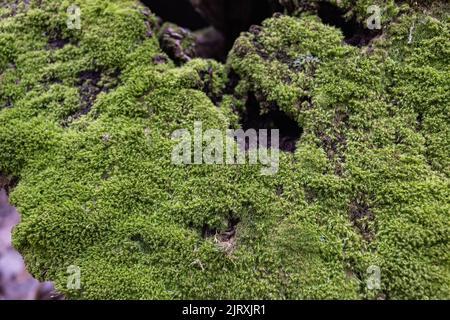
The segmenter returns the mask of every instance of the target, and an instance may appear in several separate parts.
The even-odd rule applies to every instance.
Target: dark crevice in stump
[[[297,122],[292,119],[285,113],[274,103],[269,103],[264,101],[260,102],[261,100],[254,93],[249,92],[246,105],[246,109],[241,116],[241,123],[244,130],[254,129],[258,131],[260,129],[268,129],[268,144],[271,140],[270,129],[279,129],[279,150],[287,152],[294,152],[296,149],[296,144],[303,132],[303,129],[299,126]],[[265,107],[263,111],[262,107],[263,103]]]
[[[319,2],[318,4],[317,13],[323,23],[340,29],[345,37],[344,41],[348,44],[359,47],[367,46],[371,41],[374,38],[380,34],[382,30],[370,30],[362,23],[358,22],[355,17],[348,19],[345,16],[345,11],[334,5],[328,2]]]

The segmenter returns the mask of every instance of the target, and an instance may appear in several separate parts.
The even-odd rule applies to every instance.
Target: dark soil
[[[300,138],[303,132],[302,128],[300,128],[297,122],[293,120],[274,103],[269,103],[262,97],[250,92],[247,99],[246,109],[241,118],[241,123],[244,130],[253,129],[268,129],[268,138],[269,148],[271,139],[270,132],[271,129],[279,129],[280,141],[279,150],[287,152],[294,152],[296,148],[296,143]],[[265,111],[262,110],[262,104],[265,104]]]
[[[358,230],[361,235],[367,242],[371,242],[375,237],[375,233],[371,225],[375,218],[375,216],[373,213],[364,196],[359,196],[350,203],[349,207],[349,211],[350,219],[355,228]]]
[[[345,38],[345,42],[350,45],[361,47],[368,45],[372,39],[381,34],[381,30],[370,30],[366,28],[363,24],[358,22],[356,18],[346,19],[344,16],[345,12],[336,6],[328,2],[319,2],[318,5],[317,12],[323,23],[336,27],[342,30],[342,32]]]
[[[73,121],[90,112],[92,107],[95,103],[98,95],[102,92],[108,92],[117,86],[119,76],[118,72],[103,73],[99,71],[88,70],[80,73],[79,72],[77,86],[79,90],[80,100],[80,107],[78,111],[70,115],[62,122],[65,127]]]

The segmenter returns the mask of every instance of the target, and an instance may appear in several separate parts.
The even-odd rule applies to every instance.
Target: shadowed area
[[[248,31],[251,26],[255,24],[260,25],[264,19],[269,17],[275,12],[283,10],[276,2],[256,0],[147,0],[143,0],[142,3],[149,7],[151,11],[161,18],[165,22],[172,22],[183,28],[186,28],[192,31],[197,31],[199,38],[197,45],[200,57],[206,58],[210,57],[224,61],[228,52],[231,48],[241,32]],[[211,52],[211,44],[221,50],[221,52]]]
[[[142,3],[147,6],[158,16],[165,22],[171,22],[176,24],[182,27],[187,28],[191,30],[196,30],[208,27],[208,22],[204,19],[201,16],[194,8],[191,4],[189,0],[177,0],[173,1],[169,0],[143,0]]]
[[[323,23],[339,28],[342,32],[345,38],[345,42],[350,45],[360,47],[368,45],[372,39],[381,33],[381,30],[370,30],[366,28],[363,24],[358,22],[355,17],[348,19],[344,17],[346,12],[331,3],[323,1],[318,3],[317,15],[321,18]]]
[[[268,129],[268,142],[271,142],[270,130],[275,129],[279,129],[279,150],[287,152],[294,152],[296,148],[296,142],[300,139],[303,130],[299,126],[297,122],[293,120],[286,114],[279,109],[279,107],[274,104],[270,105],[268,109],[270,109],[262,112],[260,103],[254,93],[249,93],[245,111],[241,118],[242,125],[244,130],[253,129],[259,130],[260,129]]]

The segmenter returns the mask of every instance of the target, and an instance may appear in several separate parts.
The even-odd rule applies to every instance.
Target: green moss
[[[368,9],[371,7],[376,6],[380,7],[381,18],[381,22],[386,23],[390,22],[395,17],[403,10],[404,11],[408,9],[408,4],[404,4],[403,6],[397,6],[393,0],[389,0],[385,1],[381,0],[324,0],[315,0],[311,1],[301,0],[277,0],[286,10],[290,15],[301,15],[305,10],[308,11],[316,12],[320,6],[327,3],[333,6],[342,12],[343,17],[347,19],[354,18],[361,23],[365,22],[374,12]],[[431,3],[433,1],[423,1]]]
[[[70,298],[107,299],[261,299],[450,298],[448,163],[449,52],[448,20],[432,18],[422,13],[400,15],[369,48],[358,49],[344,44],[341,31],[322,24],[315,15],[271,18],[238,39],[226,64],[196,58],[178,67],[160,48],[156,18],[141,6],[131,1],[77,1],[82,10],[82,30],[65,29],[67,1],[46,1],[0,21],[0,171],[21,178],[11,197],[23,217],[14,234],[14,243],[26,259],[29,270],[38,278],[56,281],[57,288]],[[238,111],[243,111],[249,91],[255,94],[263,111],[275,104],[304,129],[295,154],[281,153],[279,174],[261,177],[259,166],[176,166],[171,163],[172,131],[181,128],[192,129],[195,121],[203,121],[204,129],[238,127]],[[67,289],[67,266],[80,266],[82,290]],[[368,266],[381,267],[381,289],[367,289]],[[236,237],[225,243],[219,236],[236,220]],[[234,89],[228,88],[229,76],[235,73],[239,81]],[[409,42],[411,25],[420,25]],[[345,9],[351,2],[340,2]]]
[[[262,96],[264,100],[277,103],[282,110],[296,118],[298,117],[302,108],[302,103],[310,98],[312,78],[318,65],[340,57],[352,50],[341,46],[342,37],[338,31],[333,28],[325,26],[314,17],[305,17],[301,19],[286,16],[267,20],[263,24],[262,29],[254,28],[252,33],[248,33],[237,40],[229,59],[229,66],[239,74],[246,82],[239,87],[239,95],[244,97],[247,91],[255,92]]]

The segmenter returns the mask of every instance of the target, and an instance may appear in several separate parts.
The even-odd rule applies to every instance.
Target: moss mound
[[[341,30],[321,22],[314,10],[286,10],[290,15],[278,14],[239,36],[225,64],[173,54],[183,52],[180,42],[170,42],[167,29],[149,10],[134,1],[76,0],[82,11],[81,30],[66,28],[67,10],[73,1],[14,1],[19,4],[0,8],[0,172],[20,178],[10,197],[23,217],[14,234],[15,247],[24,255],[30,272],[39,279],[55,281],[58,289],[70,298],[95,299],[278,299],[371,298],[405,299],[450,298],[450,201],[449,197],[450,21],[444,1],[414,6],[387,4],[383,32],[362,49],[345,44]],[[278,175],[262,177],[259,165],[176,166],[171,163],[173,130],[194,127],[194,121],[202,121],[204,128],[226,129],[239,126],[239,119],[251,108],[257,108],[263,114],[277,109],[299,125],[302,133],[294,152],[282,152]],[[81,290],[67,289],[67,269],[71,264],[81,267]],[[365,1],[338,1],[342,9],[363,19]],[[381,268],[381,288],[369,288],[366,283],[371,265]],[[174,61],[162,50],[161,41],[168,42]]]

